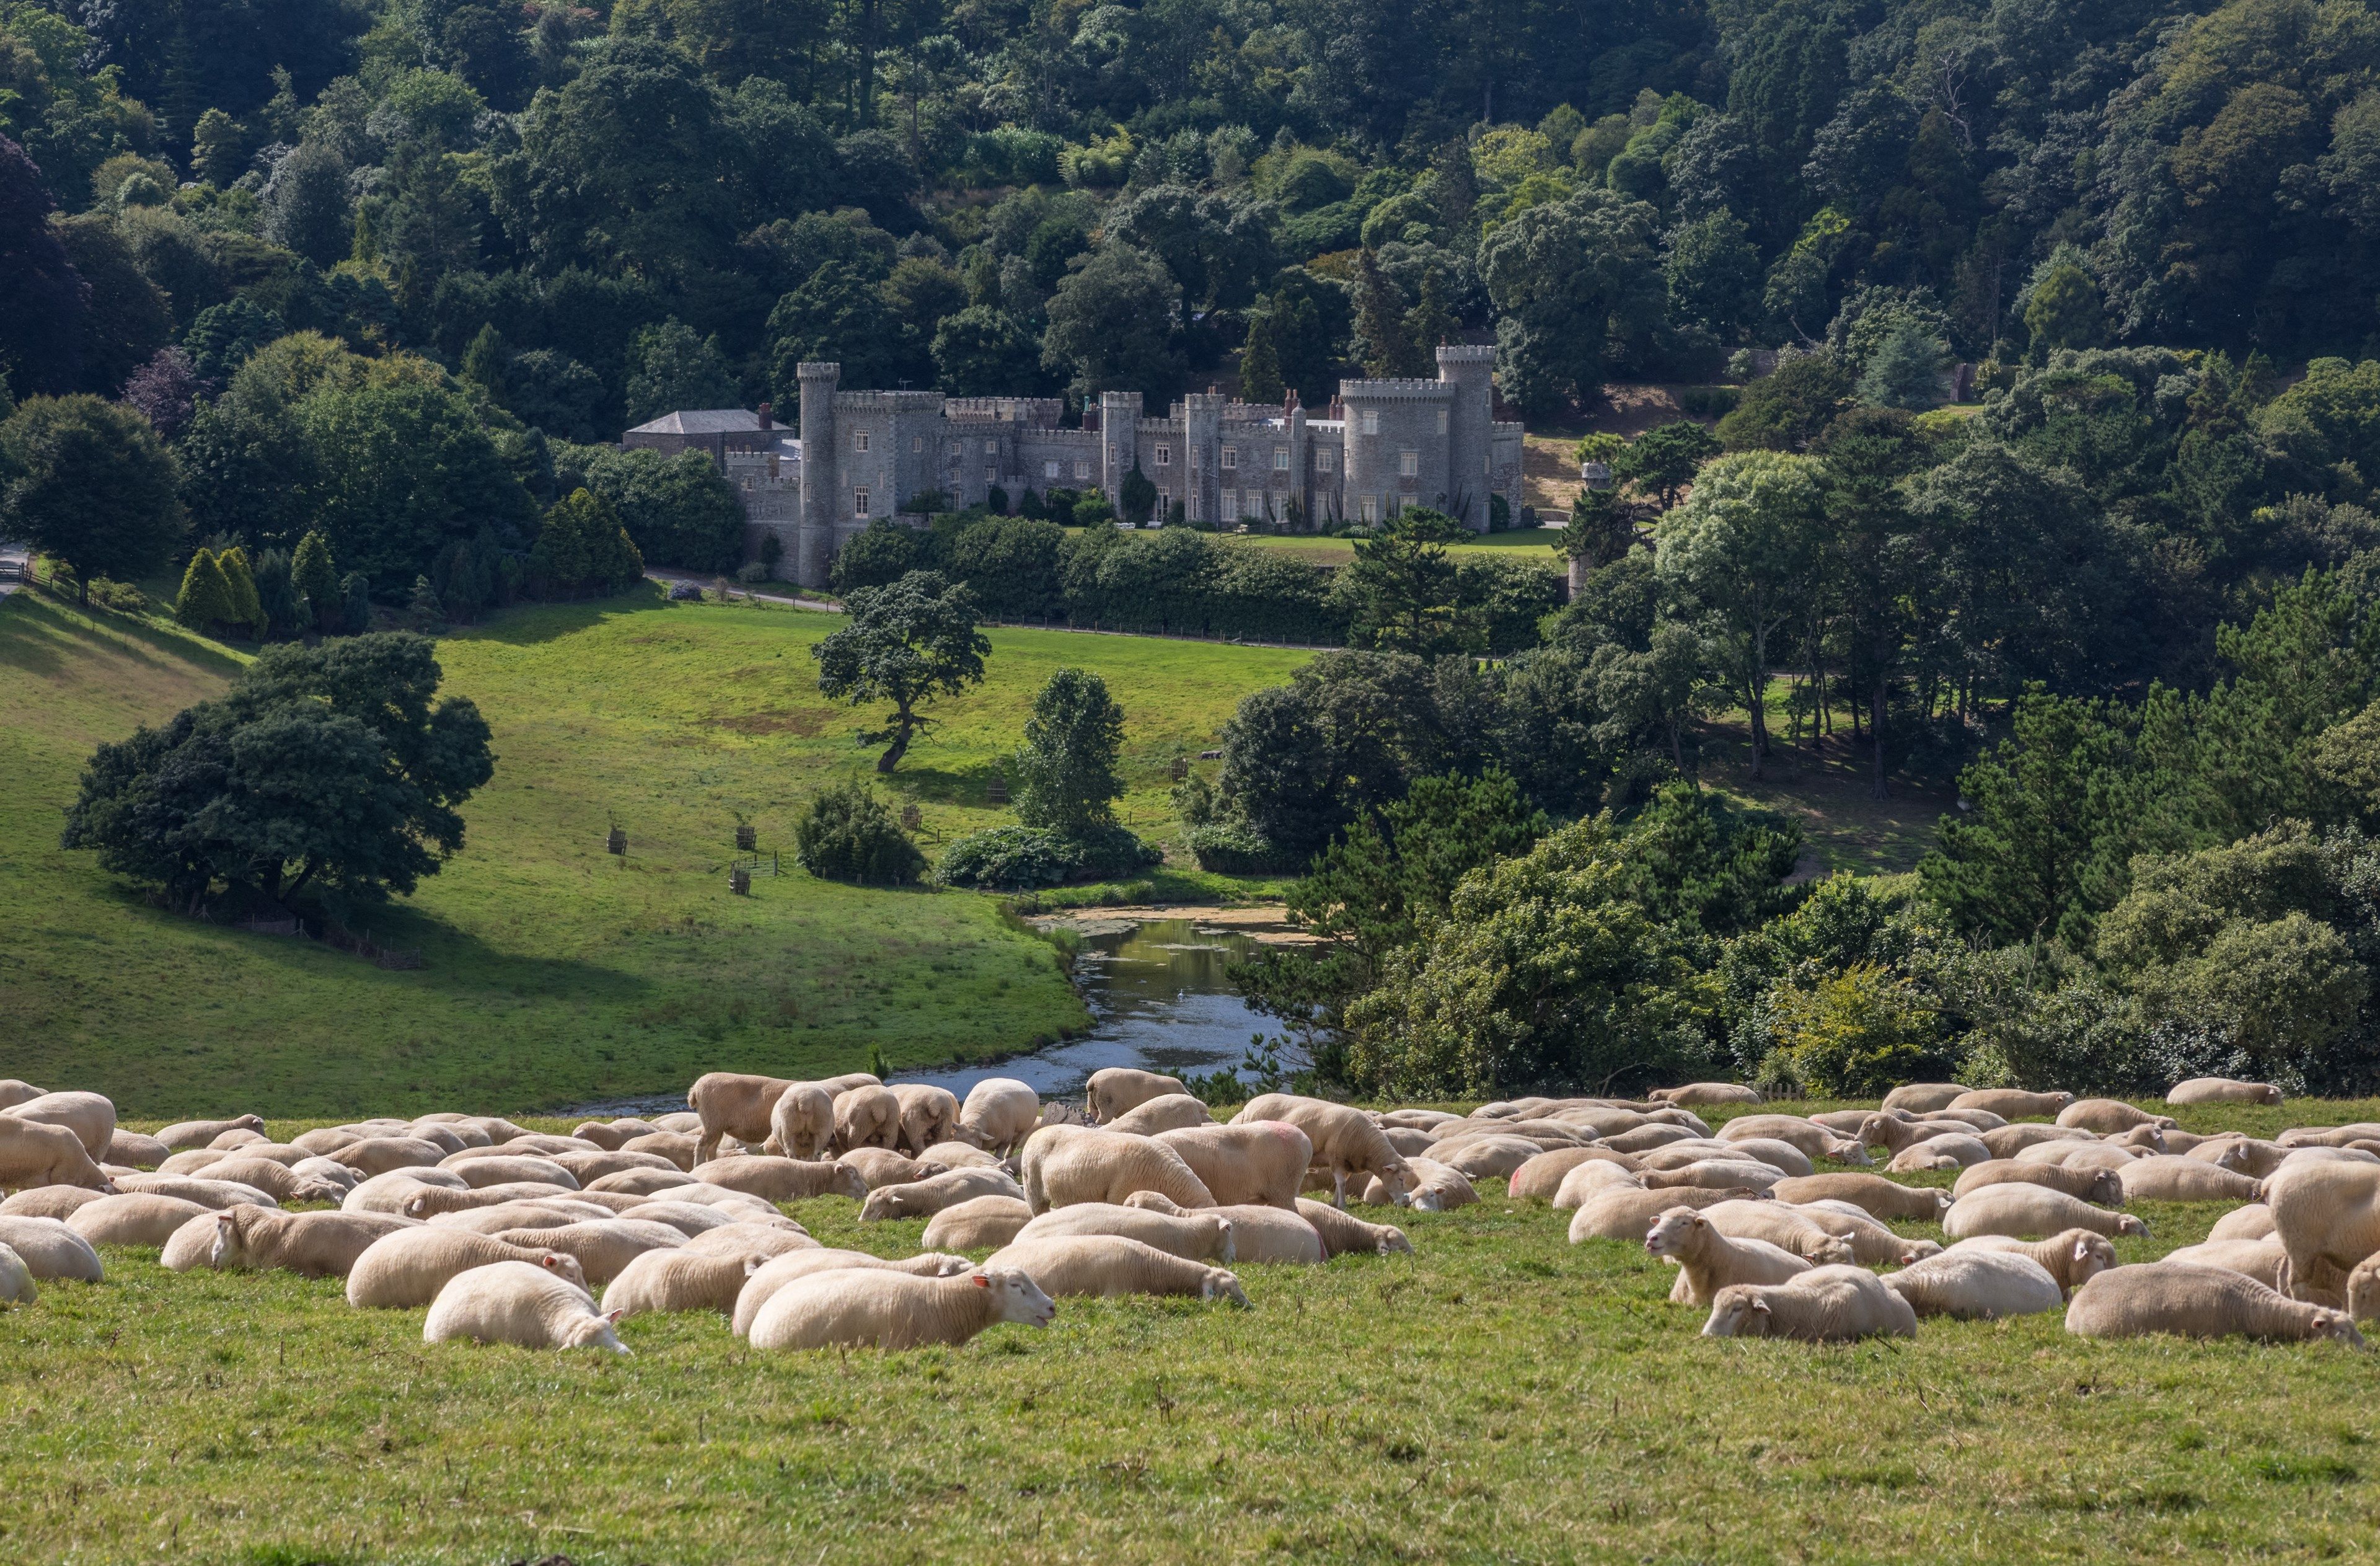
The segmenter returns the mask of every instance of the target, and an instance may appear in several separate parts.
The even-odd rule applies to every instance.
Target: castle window
[[[1399,472],[1401,477],[1413,478],[1417,476],[1418,468],[1418,455],[1415,450],[1406,449],[1400,452],[1399,460]]]
[[[1442,407],[1437,413],[1437,432],[1443,436],[1450,432],[1450,411]]]
[[[867,431],[863,431],[855,433],[855,452],[865,454],[870,450],[870,434]]]
[[[1060,462],[1056,460],[1050,460],[1044,463],[1045,478],[1051,480],[1059,479],[1062,475]]]
[[[1378,496],[1372,494],[1364,494],[1360,501],[1360,511],[1361,520],[1367,525],[1375,523],[1378,520]]]
[[[1157,513],[1160,517],[1169,512],[1172,504],[1172,493],[1170,490],[1160,489],[1158,492],[1158,503]]]
[[[996,484],[998,476],[998,470],[996,465],[987,464],[984,468],[984,480],[987,485]]]
[[[1318,449],[1316,454],[1318,471],[1325,473],[1334,472],[1336,464],[1336,454],[1334,450],[1327,447]]]
[[[1087,480],[1091,477],[1090,463],[1086,459],[1077,458],[1074,464],[1074,477],[1078,480]]]
[[[1111,443],[1107,446],[1106,455],[1107,465],[1111,468],[1118,463],[1119,455],[1118,447]]]
[[[870,499],[869,492],[866,488],[855,491],[854,516],[864,517],[870,515]]]
[[[922,435],[913,435],[911,448],[913,454],[923,453],[924,441]],[[861,449],[865,449],[864,445]]]
[[[1220,456],[1220,466],[1223,469],[1230,470],[1236,468],[1237,451],[1235,446],[1222,446]]]
[[[1220,519],[1224,521],[1236,521],[1240,519],[1238,491],[1227,489],[1220,492]]]
[[[1274,470],[1280,472],[1287,472],[1290,467],[1290,453],[1288,448],[1276,446],[1272,453],[1272,466]]]
[[[1172,454],[1170,445],[1160,444],[1155,449],[1155,457],[1156,465],[1161,467],[1170,466]]]
[[[1365,410],[1361,417],[1361,432],[1366,435],[1375,435],[1378,433],[1378,414],[1377,410]]]

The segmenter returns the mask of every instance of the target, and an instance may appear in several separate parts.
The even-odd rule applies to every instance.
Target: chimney
[[[764,400],[759,405],[757,412],[759,427],[762,431],[772,430],[772,404]]]

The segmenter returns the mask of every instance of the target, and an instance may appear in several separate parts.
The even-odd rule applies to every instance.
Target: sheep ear
[[[1751,1308],[1757,1313],[1769,1314],[1770,1308],[1765,1300],[1755,1298],[1752,1303]]]
[[[2078,1240],[2075,1244],[2073,1249],[2073,1259],[2079,1262],[2088,1259],[2089,1252],[2087,1241]]]
[[[986,1274],[979,1271],[972,1275],[971,1281],[976,1287],[989,1289],[991,1285],[991,1279]]]
[[[625,1309],[617,1309],[603,1313],[603,1318],[606,1323],[615,1327],[625,1317]]]

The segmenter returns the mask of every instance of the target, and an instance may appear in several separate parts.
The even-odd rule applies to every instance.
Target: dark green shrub
[[[1188,839],[1190,849],[1200,868],[1217,874],[1245,876],[1298,874],[1305,868],[1304,859],[1293,852],[1281,849],[1239,821],[1215,822],[1193,829]]]
[[[1002,826],[966,834],[955,840],[942,856],[938,875],[945,884],[1002,890],[1023,890],[1061,884],[1084,868],[1077,847],[1052,832],[1020,826]]]
[[[816,796],[795,828],[796,860],[818,878],[869,884],[905,885],[923,880],[926,860],[884,806],[863,785],[853,783],[829,788]]]

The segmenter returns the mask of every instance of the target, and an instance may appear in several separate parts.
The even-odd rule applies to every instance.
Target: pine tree
[[[1442,274],[1438,267],[1433,264],[1425,270],[1416,304],[1404,317],[1405,333],[1415,346],[1418,359],[1426,366],[1434,365],[1437,346],[1451,341],[1461,323],[1445,304]]]
[[[1240,358],[1240,395],[1244,402],[1259,406],[1281,403],[1285,394],[1279,359],[1274,318],[1268,310],[1252,313]]]
[[[292,583],[316,629],[326,634],[339,630],[343,597],[339,577],[327,539],[318,530],[309,531],[299,542],[291,564]]]
[[[186,572],[174,611],[176,620],[188,628],[203,631],[212,624],[234,618],[236,611],[229,584],[214,554],[202,547],[195,552]]]
[[[1860,400],[1869,406],[1921,410],[1937,407],[1947,399],[1949,361],[1949,346],[1914,319],[1897,324],[1874,351],[1856,388]]]
[[[218,552],[216,563],[225,581],[230,612],[224,617],[236,625],[249,628],[254,639],[261,641],[266,637],[266,622],[251,568],[243,548],[235,546]]]
[[[418,576],[408,601],[408,617],[416,629],[428,630],[443,625],[445,616],[444,608],[426,576]]]
[[[346,574],[341,583],[341,604],[339,616],[342,628],[349,634],[363,634],[370,629],[372,619],[369,578],[359,571]]]
[[[484,324],[466,348],[461,370],[462,379],[478,386],[493,401],[502,402],[505,389],[505,372],[510,358],[504,338],[492,324]]]
[[[1367,249],[1362,252],[1354,300],[1355,316],[1352,353],[1368,377],[1382,378],[1419,373],[1413,366],[1413,345],[1404,329],[1402,299],[1394,285],[1380,272],[1375,253]]]

